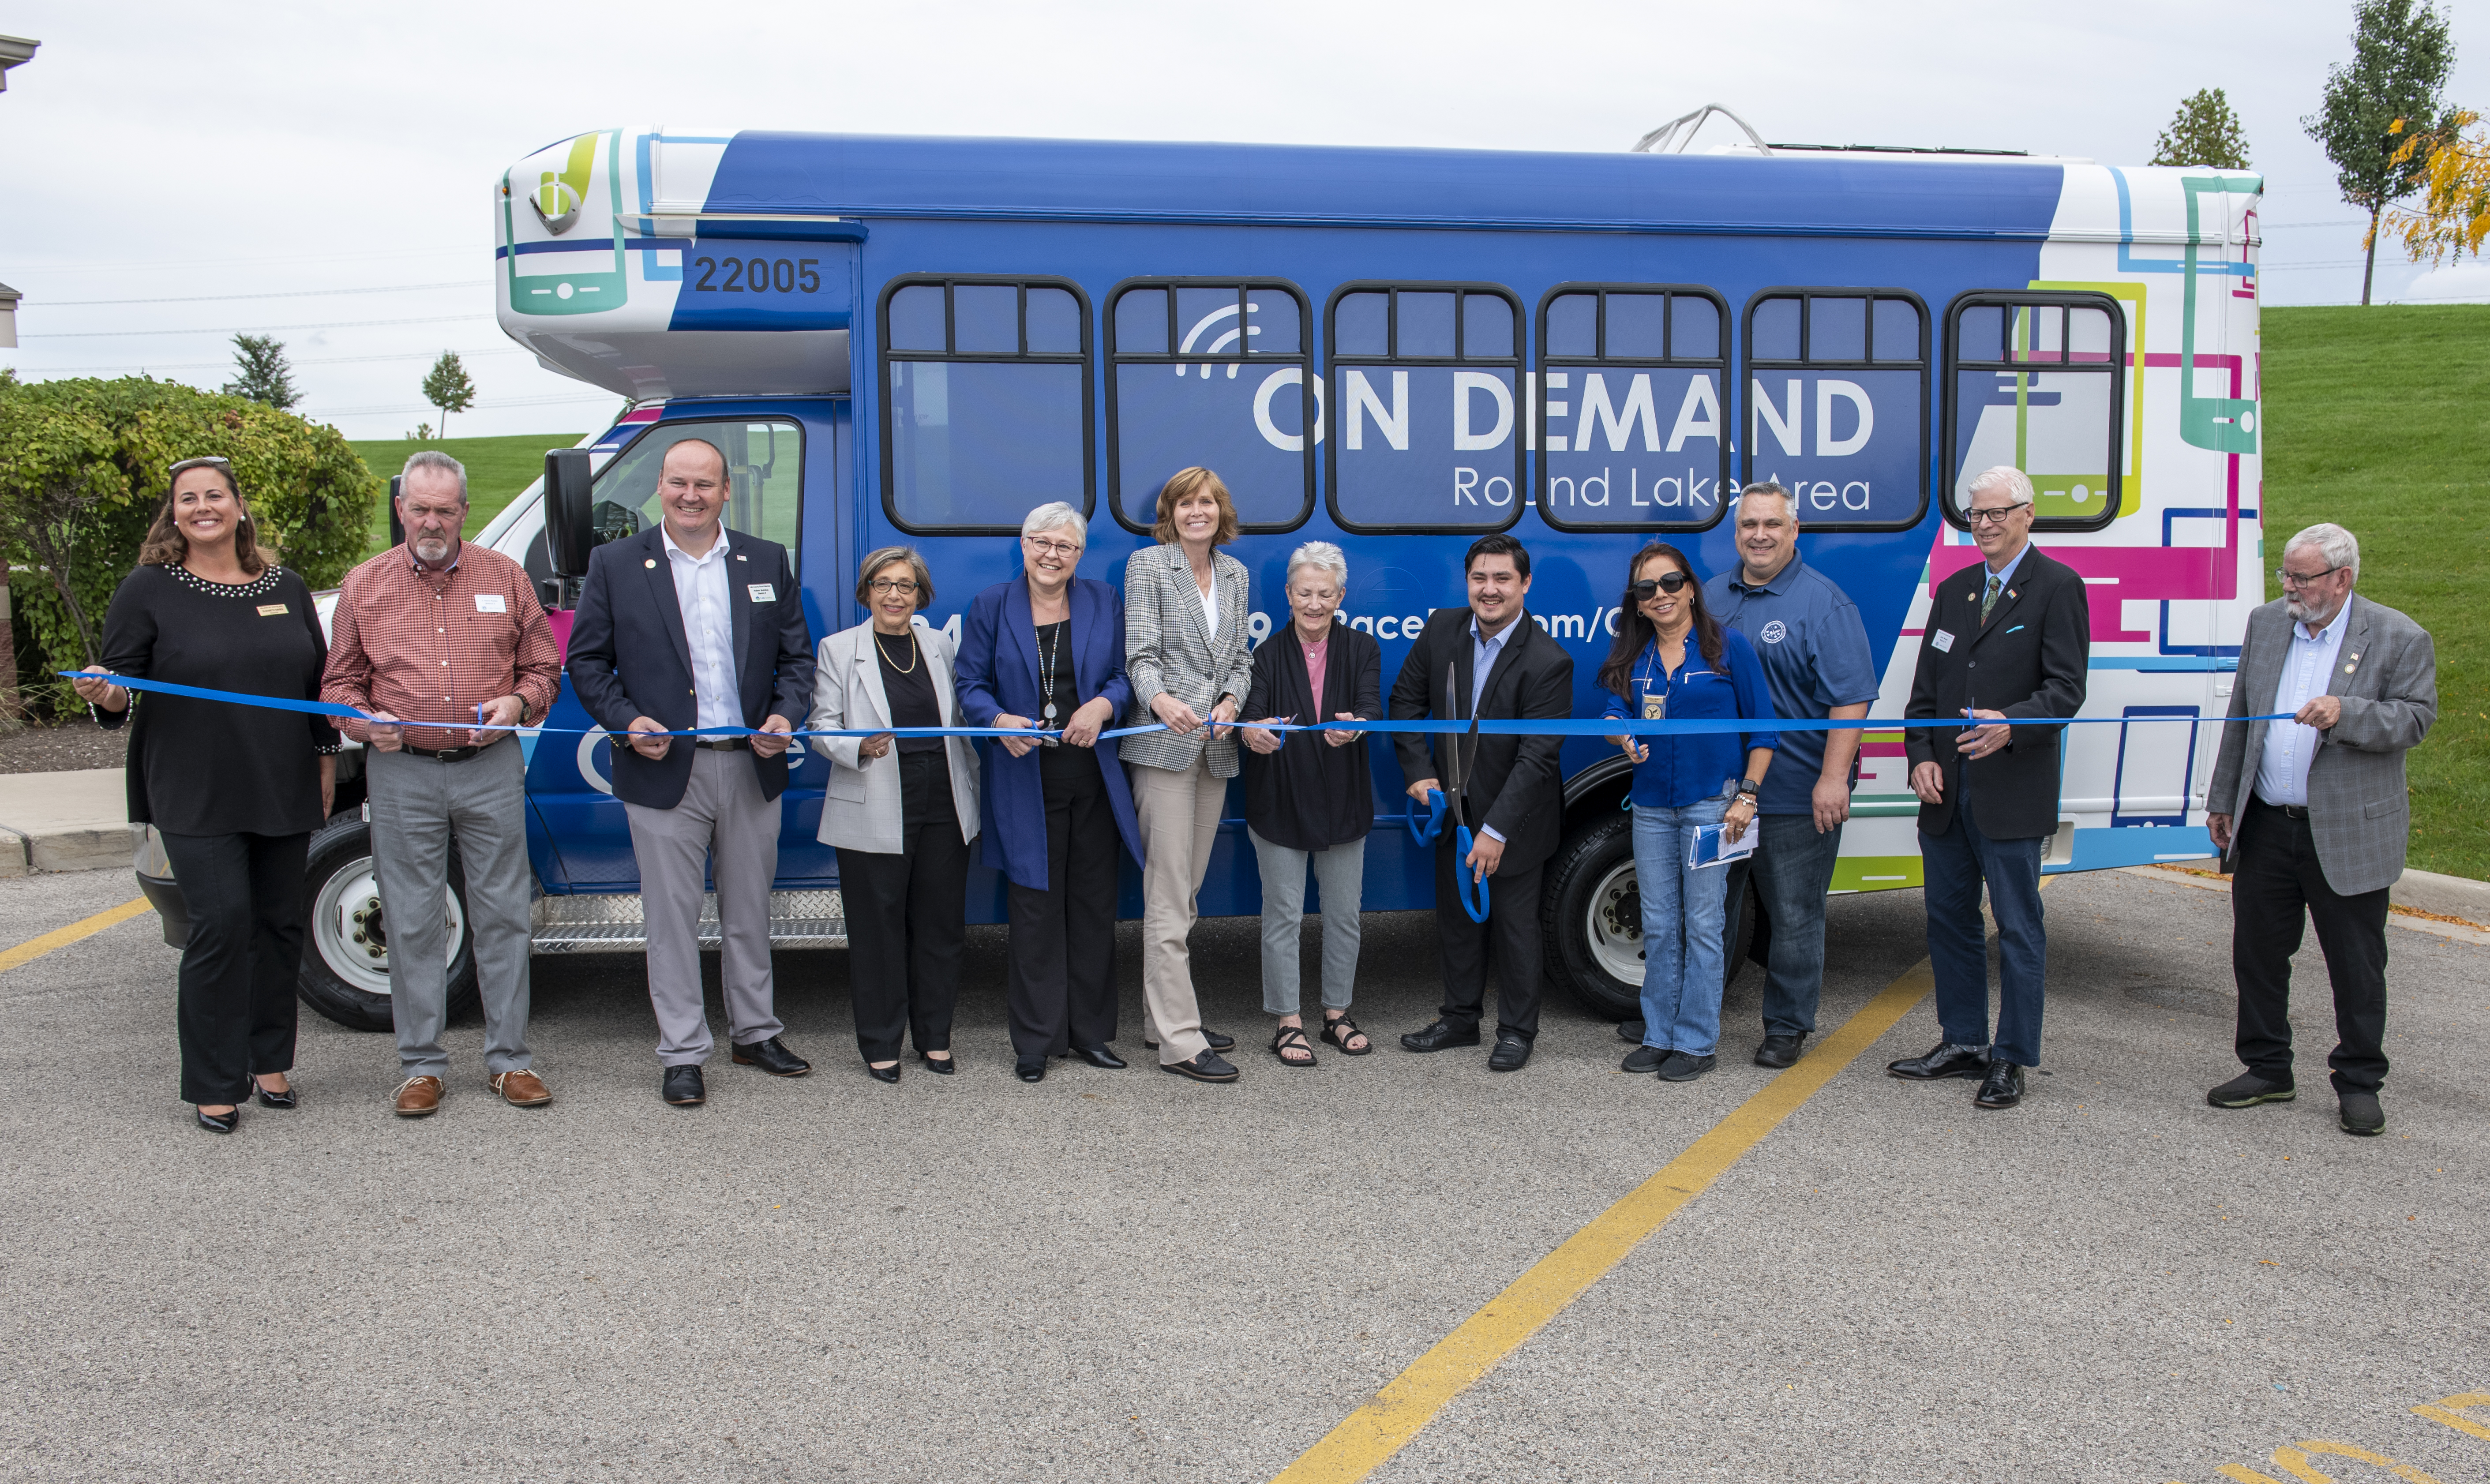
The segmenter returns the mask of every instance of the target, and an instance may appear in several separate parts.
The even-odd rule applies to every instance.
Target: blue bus
[[[729,524],[791,547],[816,638],[864,619],[852,591],[861,554],[899,541],[922,550],[941,597],[919,621],[956,634],[970,596],[1015,572],[1024,512],[1064,499],[1090,515],[1083,574],[1117,582],[1171,472],[1208,464],[1235,494],[1258,640],[1285,618],[1284,561],[1305,539],[1339,541],[1351,563],[1344,619],[1375,635],[1394,667],[1433,607],[1462,602],[1462,552],[1481,533],[1510,530],[1533,552],[1532,620],[1577,652],[1578,714],[1597,714],[1591,676],[1611,636],[1627,555],[1663,536],[1713,573],[1734,563],[1727,515],[1741,482],[1770,477],[1797,493],[1803,553],[1859,603],[1884,678],[1876,717],[1900,714],[1933,582],[1978,558],[1957,513],[1971,474],[2012,462],[2036,481],[2039,539],[2086,576],[2095,643],[2086,713],[2126,722],[2068,729],[2062,815],[2046,869],[2084,870],[2209,856],[2202,797],[2245,616],[2261,597],[2256,176],[1984,154],[1744,147],[1706,155],[1605,155],[610,130],[561,141],[512,167],[493,187],[500,324],[545,365],[626,398],[626,414],[569,456],[605,536],[652,522],[659,458],[686,435],[719,443],[731,463]],[[635,862],[597,736],[526,737],[538,951],[639,946]],[[1594,738],[1565,747],[1565,843],[1546,873],[1549,975],[1602,1012],[1631,1014],[1642,971],[1621,759]],[[340,1020],[387,1025],[387,951],[362,823],[348,811],[315,844],[305,997]],[[1835,891],[1914,887],[1922,881],[1898,733],[1869,731]],[[776,931],[790,945],[843,943],[834,854],[815,839],[827,763],[807,753],[786,797]],[[1363,909],[1431,907],[1431,862],[1402,829],[1401,770],[1380,738]],[[512,503],[474,538],[517,557],[562,601],[540,486]],[[1259,911],[1236,799],[1200,902],[1209,916]],[[1002,919],[1002,881],[980,867],[971,883],[971,920]],[[1758,958],[1770,925],[1749,898],[1737,939]],[[548,727],[592,724],[566,690]],[[1126,862],[1124,911],[1139,915],[1138,875]]]

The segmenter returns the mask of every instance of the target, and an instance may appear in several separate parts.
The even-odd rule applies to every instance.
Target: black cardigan
[[[1368,737],[1337,747],[1315,734],[1286,734],[1282,750],[1266,755],[1245,750],[1246,813],[1249,826],[1259,837],[1288,848],[1312,852],[1365,837],[1375,821]],[[1239,720],[1294,719],[1302,723],[1348,713],[1368,720],[1382,719],[1379,645],[1372,636],[1335,621],[1328,637],[1323,702],[1314,705],[1304,655],[1292,622],[1263,642],[1253,655],[1251,688]]]

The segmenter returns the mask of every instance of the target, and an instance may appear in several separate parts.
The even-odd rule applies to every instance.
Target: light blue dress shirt
[[[2295,621],[2289,627],[2290,643],[2271,704],[2263,709],[2270,714],[2295,714],[2310,700],[2328,693],[2349,608],[2348,600],[2313,640],[2307,636],[2303,625]],[[2318,729],[2286,720],[2267,723],[2254,792],[2269,804],[2307,805],[2307,772],[2323,736]]]

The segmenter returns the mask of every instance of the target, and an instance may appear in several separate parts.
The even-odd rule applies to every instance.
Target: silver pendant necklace
[[[1057,715],[1057,709],[1054,699],[1056,676],[1059,662],[1060,630],[1049,625],[1047,630],[1042,634],[1040,646],[1040,678],[1043,720],[1053,724]]]

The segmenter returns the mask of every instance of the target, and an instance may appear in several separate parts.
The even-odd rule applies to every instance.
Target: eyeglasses
[[[1673,596],[1683,590],[1692,580],[1683,570],[1665,572],[1656,578],[1638,580],[1631,584],[1628,592],[1636,602],[1649,601],[1657,593],[1665,592]]]
[[[904,597],[913,596],[918,591],[918,584],[912,579],[898,579],[877,578],[868,583],[870,591],[877,595],[896,595]]]
[[[1077,556],[1083,548],[1078,544],[1054,540],[1040,537],[1024,536],[1024,543],[1037,553],[1068,558]]]
[[[2277,569],[2274,573],[2277,583],[2286,588],[2297,588],[2312,585],[2321,579],[2344,568],[2339,565],[2312,574],[2295,574],[2286,569]]]
[[[1966,510],[1967,522],[1974,526],[2002,523],[2014,510],[2029,508],[2031,502],[2025,501],[2005,506],[1983,509],[1975,508]]]

